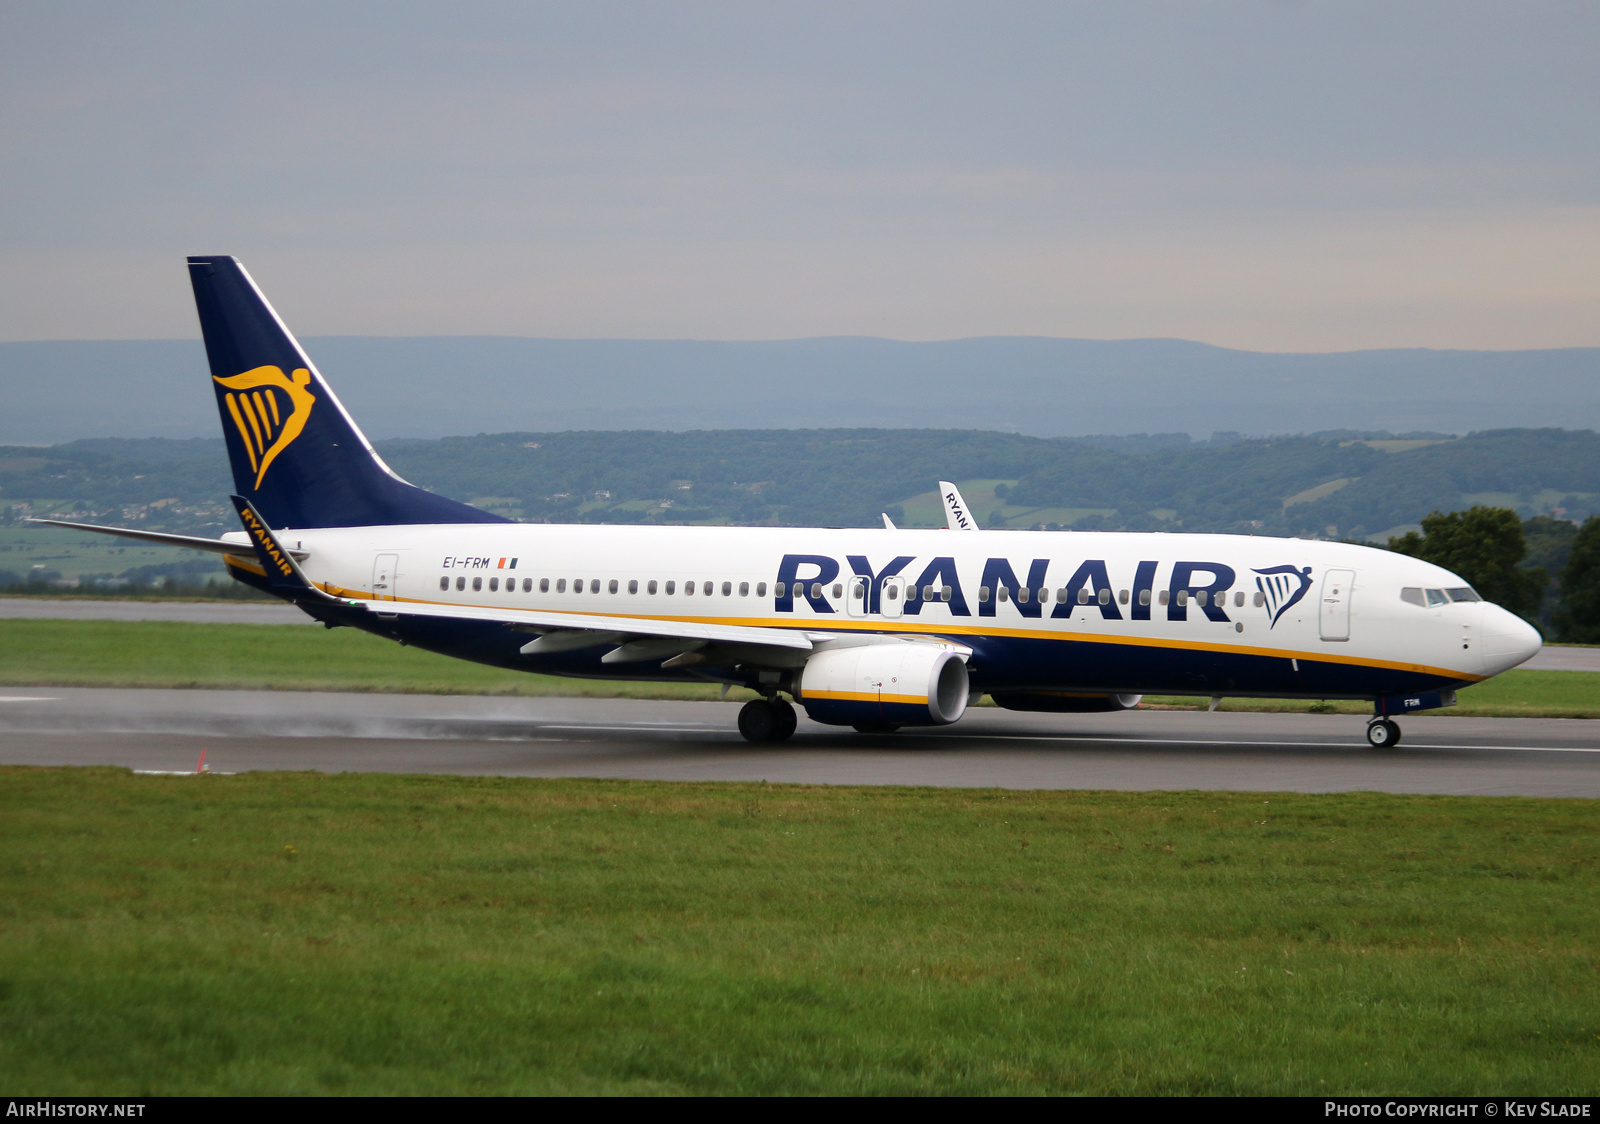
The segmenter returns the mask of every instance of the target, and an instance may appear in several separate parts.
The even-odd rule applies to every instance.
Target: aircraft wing
[[[955,484],[949,481],[940,481],[939,486],[947,522],[947,528],[951,530],[978,531],[979,527]]]
[[[531,631],[551,632],[565,630],[585,631],[612,636],[652,637],[777,647],[806,651],[813,649],[813,642],[802,631],[779,628],[668,620],[655,618],[597,614],[583,614],[392,601],[365,601],[348,604],[360,604],[370,612],[383,615],[396,615],[496,622],[527,627]]]

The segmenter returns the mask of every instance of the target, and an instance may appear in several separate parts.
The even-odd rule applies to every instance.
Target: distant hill
[[[523,433],[379,442],[379,450],[398,472],[419,485],[523,520],[874,526],[884,510],[906,525],[942,526],[942,512],[933,490],[939,478],[957,479],[985,525],[1081,529],[1152,529],[1374,538],[1416,523],[1426,513],[1486,503],[1514,508],[1526,518],[1548,512],[1575,519],[1600,510],[1600,433],[1554,429],[1500,429],[1449,439],[1338,432],[1282,439],[1178,443],[1169,438],[1049,439],[985,431],[825,429]],[[87,440],[46,448],[0,447],[0,523],[30,512],[77,510],[87,520],[209,533],[235,528],[225,498],[231,489],[221,440]]]
[[[1273,354],[1238,351],[1178,340],[1103,341],[998,337],[915,344],[867,337],[758,342],[559,340],[498,337],[324,337],[305,340],[309,352],[373,438],[525,431],[856,428],[929,428],[998,431],[1045,437],[1101,434],[1268,435],[1338,429],[1461,433],[1504,426],[1600,428],[1600,348],[1504,352],[1393,350],[1322,354]],[[219,431],[199,340],[0,343],[0,443],[49,444],[94,437],[212,437]]]

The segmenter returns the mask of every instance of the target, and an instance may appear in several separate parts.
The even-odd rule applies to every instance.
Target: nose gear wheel
[[[1384,718],[1371,721],[1367,726],[1366,737],[1371,747],[1383,749],[1391,748],[1399,744],[1401,737],[1401,731],[1398,725],[1390,719]]]

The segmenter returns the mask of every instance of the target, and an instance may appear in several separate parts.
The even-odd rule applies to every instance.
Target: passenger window
[[[639,590],[639,583],[637,580],[631,579],[628,584],[628,593],[635,596]]]
[[[741,582],[739,586],[739,594],[742,598],[748,596],[750,591],[750,586],[748,582]]]
[[[978,590],[978,601],[981,603],[987,603],[990,597],[990,588],[986,586],[980,586]]]
[[[1235,593],[1234,601],[1235,607],[1243,607],[1245,603],[1245,592],[1241,590]]]
[[[1123,589],[1119,592],[1118,599],[1120,605],[1128,605],[1130,600],[1130,591],[1127,589]]]
[[[665,595],[673,595],[675,592],[675,587],[676,583],[671,580],[666,581],[664,589]]]
[[[650,580],[647,584],[647,593],[654,596],[658,591],[658,584],[656,580]]]
[[[832,588],[832,596],[836,599],[841,598],[843,594],[843,589],[842,584],[835,583]]]
[[[886,585],[883,591],[891,601],[898,599],[899,593],[899,587],[895,585]]]
[[[1164,606],[1168,604],[1170,595],[1168,590],[1161,590],[1158,599],[1159,604]],[[1148,604],[1147,600],[1142,603]]]
[[[600,591],[600,579],[592,579],[590,583],[590,592],[596,594]],[[613,581],[612,588],[612,592],[615,592],[615,584]]]
[[[440,590],[444,591],[449,589],[449,580],[448,575],[440,578]]]
[[[952,588],[948,586],[941,587],[939,597],[942,602],[950,602],[952,595]]]
[[[491,577],[489,580],[489,591],[497,591],[499,587],[499,581],[498,577]]]
[[[1109,604],[1111,599],[1111,592],[1109,588],[1103,588],[1098,592],[1097,597],[1098,603],[1103,606]]]
[[[541,578],[539,581],[539,591],[542,593],[549,593],[550,583],[549,578]]]
[[[610,579],[608,585],[608,592],[612,594],[618,593],[619,587],[619,583],[617,579]]]
[[[1010,594],[1009,587],[1002,585],[996,588],[997,602],[1004,603],[1009,600]]]
[[[759,597],[766,597],[767,587],[766,582],[759,582],[756,587],[756,595]]]
[[[864,600],[865,585],[864,582],[859,580],[852,582],[852,599],[857,600]]]
[[[707,581],[702,584],[702,593],[707,596],[713,595],[713,582]]]
[[[1436,589],[1427,589],[1425,592],[1427,600],[1427,607],[1438,607],[1449,603],[1449,599],[1442,590]]]
[[[919,595],[919,590],[917,586],[909,584],[906,588],[906,600],[909,602],[917,599]]]
[[[1266,599],[1264,592],[1258,590],[1254,595],[1253,600],[1254,607],[1261,607],[1265,605]]]
[[[778,598],[782,598],[786,596],[786,583],[782,582],[778,582],[774,584],[774,596]]]
[[[732,592],[732,583],[729,581],[723,581],[721,592],[723,597],[731,596]]]
[[[1209,597],[1208,591],[1204,590],[1200,590],[1195,593],[1195,599],[1198,605],[1203,606],[1207,605]]]
[[[567,579],[558,579],[556,585],[556,591],[563,594],[566,590],[567,584]]]
[[[1077,591],[1076,600],[1079,605],[1084,605],[1088,603],[1089,599],[1089,592],[1087,587],[1079,587]]]
[[[482,590],[483,579],[481,577],[474,577],[472,581],[472,589],[476,592]]]
[[[457,577],[455,587],[457,591],[461,591],[465,589],[466,579],[463,577]]]
[[[1176,594],[1176,604],[1180,607],[1187,606],[1188,599],[1188,590],[1178,590]]]
[[[813,582],[810,589],[810,598],[813,600],[822,600],[822,585],[818,582]]]
[[[1460,588],[1450,588],[1445,591],[1452,601],[1459,602],[1474,602],[1483,600],[1471,587],[1462,587]]]
[[[1030,590],[1026,587],[1020,587],[1016,592],[1016,599],[1018,603],[1025,604],[1029,602],[1030,598]]]
[[[696,583],[693,581],[688,581],[684,583],[684,592],[685,596],[692,596],[696,591]]]

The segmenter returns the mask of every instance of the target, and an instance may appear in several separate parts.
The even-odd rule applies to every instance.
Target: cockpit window
[[[1431,608],[1444,605],[1449,603],[1449,598],[1442,589],[1427,589],[1425,592],[1427,600],[1427,606]]]
[[[1449,588],[1445,592],[1453,602],[1474,602],[1483,600],[1471,587]]]
[[[1426,607],[1427,602],[1421,587],[1406,587],[1401,590],[1401,599],[1405,602],[1421,607]]]

